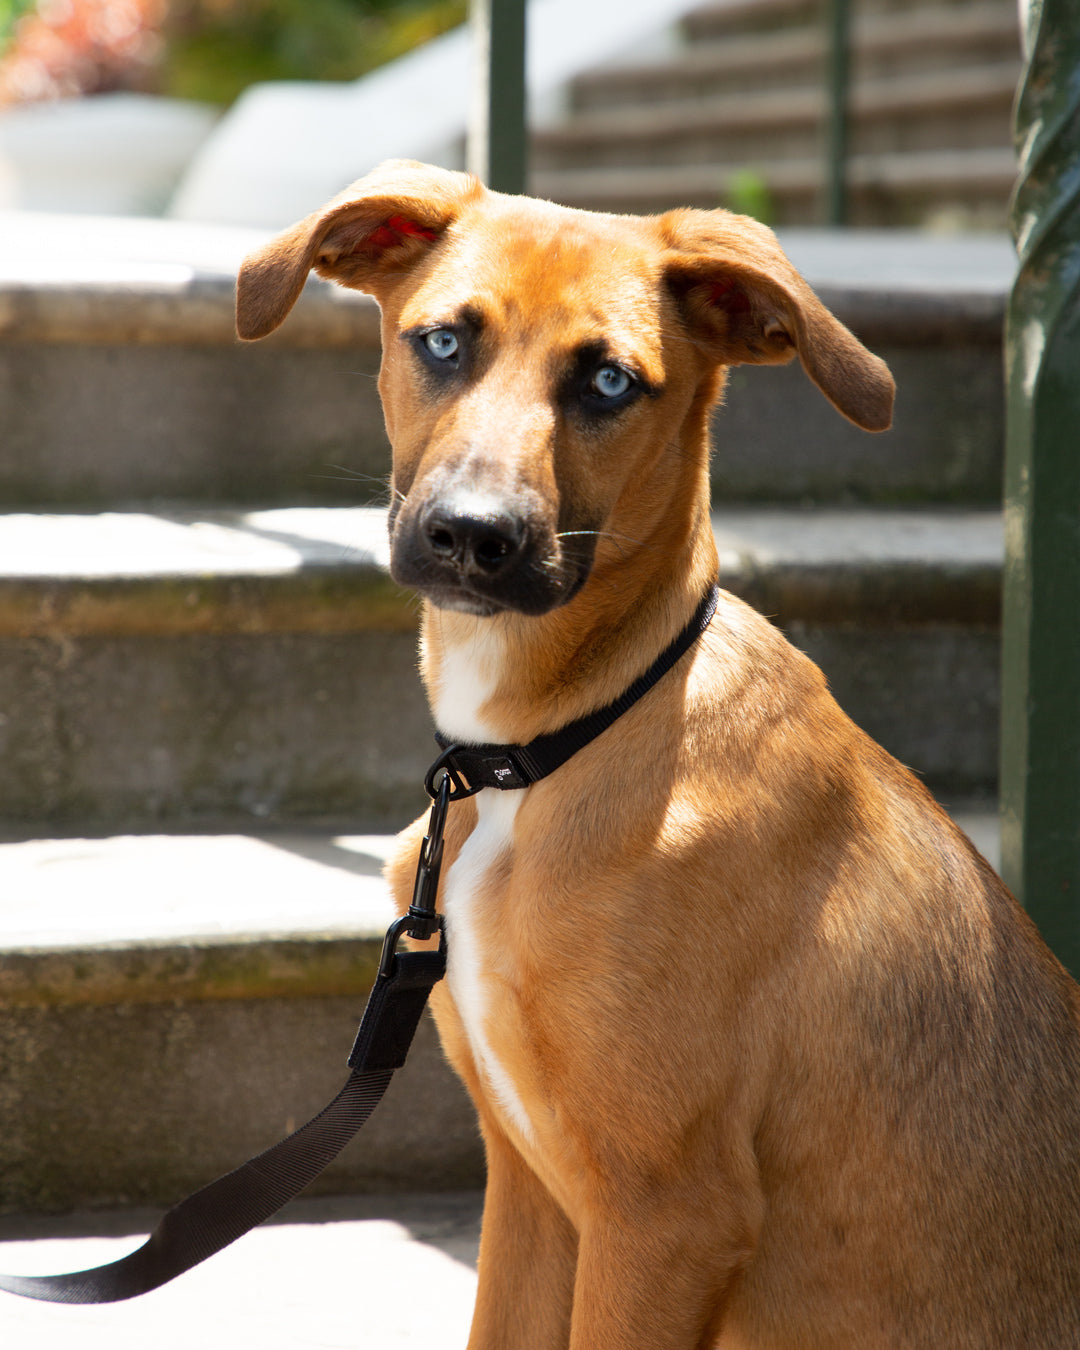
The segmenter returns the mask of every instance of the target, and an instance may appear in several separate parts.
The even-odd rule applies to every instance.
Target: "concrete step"
[[[0,495],[5,504],[89,506],[152,500],[291,502],[370,500],[383,489],[389,458],[376,386],[380,350],[378,309],[370,298],[312,279],[283,332],[257,344],[239,344],[234,327],[234,278],[244,254],[268,237],[265,231],[170,221],[80,217],[77,238],[71,235],[70,217],[11,212],[0,214]]]
[[[681,27],[689,41],[712,40],[742,33],[759,33],[811,22],[822,13],[821,0],[717,0],[701,5],[682,18]]]
[[[736,35],[687,45],[664,60],[616,63],[581,74],[571,83],[568,93],[569,108],[575,117],[627,111],[710,98],[720,93],[757,93],[765,80],[782,80],[784,88],[820,85],[826,48],[822,25]]]
[[[263,233],[165,222],[82,219],[77,241],[61,217],[0,215],[0,499],[10,508],[100,507],[149,502],[367,504],[383,496],[390,458],[375,383],[379,360],[378,314],[370,299],[313,280],[281,331],[261,344],[239,345],[233,336],[233,278],[241,257]],[[794,230],[782,233],[784,246],[836,313],[895,367],[900,390],[895,427],[883,438],[870,438],[840,421],[796,367],[734,371],[727,405],[715,421],[717,500],[995,502],[1000,496],[1002,441],[1001,325],[1016,259],[1006,236],[931,238],[907,231],[852,231],[837,236]],[[723,169],[673,165],[662,169],[581,171],[536,176],[536,190],[575,204],[645,211],[686,204],[715,207],[727,192]],[[995,181],[1004,197],[1013,178],[1011,151],[967,156],[862,157],[852,166],[859,200],[890,202],[922,183],[927,198],[982,192]],[[802,163],[783,181],[813,215],[819,182],[817,171]]]
[[[71,1307],[27,1302],[0,1293],[0,1325],[6,1345],[40,1350],[128,1350],[186,1350],[203,1342],[213,1350],[257,1346],[262,1350],[309,1350],[365,1346],[386,1350],[464,1350],[475,1296],[481,1193],[474,1191],[452,1194],[413,1193],[401,1195],[308,1199],[292,1202],[277,1220],[260,1228],[187,1275],[144,1298],[104,1307]],[[32,1273],[88,1268],[115,1259],[138,1246],[160,1213],[148,1210],[84,1211],[59,1218],[0,1220],[0,1269]]]
[[[321,1109],[346,1079],[345,1063],[393,910],[378,871],[392,844],[389,838],[309,832],[224,836],[154,836],[24,841],[0,845],[0,1165],[0,1211],[23,1215],[86,1207],[171,1203],[261,1150]],[[364,1131],[311,1189],[320,1194],[459,1189],[483,1184],[483,1156],[470,1103],[439,1052],[434,1026],[426,1017],[409,1058]],[[997,817],[985,803],[962,801],[953,813],[991,862],[997,860]],[[21,1232],[15,1219],[0,1223],[0,1269],[14,1270],[2,1240]],[[65,1268],[65,1254],[42,1249],[40,1270]],[[0,1328],[10,1309],[0,1296]]]
[[[786,90],[802,86],[820,90],[827,48],[824,20],[816,16],[812,23],[755,33],[738,33],[697,39],[666,60],[616,65],[587,72],[571,83],[570,104],[577,115],[617,109],[634,110],[649,104],[680,103],[734,93],[757,93],[765,86]],[[1019,73],[1019,29],[1015,5],[992,2],[954,8],[928,7],[884,13],[858,13],[853,18],[851,58],[856,85],[901,75],[1009,64]]]
[[[810,158],[816,155],[825,104],[821,88],[783,89],[608,110],[575,116],[564,124],[535,134],[530,145],[533,174],[580,168],[639,168],[666,164],[755,164],[759,161]]]
[[[397,828],[423,806],[422,777],[432,757],[431,723],[415,669],[416,603],[387,580],[384,514],[375,508],[0,517],[0,818],[10,834],[246,822],[352,821],[352,828]],[[840,701],[865,728],[937,785],[966,790],[991,788],[996,772],[999,597],[1002,549],[1000,514],[996,510],[812,511],[743,508],[716,513],[723,582],[774,618],[825,667]]]
[[[740,34],[769,32],[824,21],[826,8],[823,0],[707,0],[682,18],[680,27],[687,40],[696,44]],[[936,6],[923,0],[859,0],[855,22],[877,20],[917,23],[936,9],[945,14],[966,14],[973,17],[1001,0],[944,0]]]
[[[38,822],[127,822],[349,818],[396,827],[422,805],[421,777],[431,756],[430,721],[415,671],[416,605],[386,577],[385,517],[377,508],[295,508],[267,511],[14,515],[0,518],[0,682],[5,750],[0,776],[0,818],[23,830]]]
[[[271,1144],[320,1110],[346,1080],[348,1056],[393,911],[380,872],[390,838],[307,833],[252,836],[154,836],[30,841],[0,845],[0,1026],[0,1211],[34,1212],[87,1206],[171,1203]],[[358,1143],[344,1152],[313,1188],[317,1193],[470,1187],[483,1183],[482,1151],[470,1104],[441,1056],[433,1026],[425,1020],[409,1058]]]
[[[764,192],[771,218],[789,227],[813,226],[823,215],[824,174],[823,159],[803,158],[750,166],[743,161],[548,170],[534,173],[532,188],[539,195],[575,207],[620,213],[658,213],[683,205],[710,210],[725,204],[739,207],[747,173]],[[1001,227],[1016,178],[1015,152],[1007,148],[856,154],[848,162],[848,182],[852,220],[861,228],[932,225],[996,230]]]
[[[827,110],[823,87],[793,88],[786,86],[751,93],[725,94],[578,115],[561,127],[533,136],[532,153],[536,171],[589,167],[633,167],[676,164],[744,164],[761,169],[771,162],[820,158],[820,144]],[[1010,146],[1010,113],[1020,68],[1018,60],[992,65],[878,79],[852,88],[850,133],[852,154],[1000,148]]]
[[[755,211],[784,226],[808,224],[823,219],[827,44],[826,8],[819,0],[740,0],[704,7],[683,19],[683,47],[579,75],[570,92],[570,109],[562,125],[539,132],[532,141],[537,190],[559,201],[614,210],[661,210],[680,203],[709,207],[739,202],[750,174],[755,191]],[[856,226],[965,224],[969,228],[1003,229],[1016,170],[1012,146],[1012,106],[1021,69],[1019,27],[1014,8],[1000,0],[938,5],[870,1],[852,19],[849,113],[850,218]]]
[[[1011,4],[993,0],[988,3],[918,6],[901,10],[855,14],[852,29],[852,60],[856,80],[891,75],[902,71],[951,69],[1020,61],[1020,28],[1016,8]]]

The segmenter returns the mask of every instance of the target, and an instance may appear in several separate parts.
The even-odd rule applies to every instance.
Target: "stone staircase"
[[[680,50],[635,64],[624,63],[583,75],[573,83],[564,124],[535,135],[532,148],[533,190],[555,200],[595,209],[649,212],[680,205],[739,205],[750,181],[772,224],[810,224],[822,220],[825,125],[826,18],[822,0],[736,0],[704,6],[682,21]],[[915,0],[853,0],[849,182],[852,225],[940,225],[1002,229],[1016,167],[1010,127],[1011,105],[1021,68],[1016,7],[1010,0],[967,0],[930,4]]]
[[[171,224],[14,217],[0,221],[0,496],[0,823],[0,1208],[25,1213],[77,1204],[166,1203],[271,1141],[336,1091],[385,925],[387,900],[376,875],[388,833],[421,810],[432,732],[414,668],[416,605],[386,578],[382,495],[388,460],[375,389],[379,336],[372,302],[312,281],[283,331],[261,345],[239,346],[232,336],[232,278],[252,232]],[[989,798],[995,787],[1001,526],[998,505],[1001,446],[1000,327],[1011,264],[1005,241],[792,232],[784,242],[827,303],[894,366],[900,387],[896,429],[876,439],[847,427],[796,368],[738,370],[715,424],[714,507],[725,582],[770,614],[821,663],[851,714],[952,801]],[[467,1188],[482,1178],[482,1157],[468,1108],[428,1029],[378,1118],[323,1182],[326,1190]],[[969,823],[992,852],[993,824],[976,812]]]

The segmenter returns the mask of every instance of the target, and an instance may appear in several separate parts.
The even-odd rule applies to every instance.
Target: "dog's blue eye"
[[[633,380],[629,373],[619,366],[613,365],[605,365],[599,368],[593,378],[592,385],[593,391],[604,399],[611,399],[616,398],[626,393],[631,387]]]
[[[456,335],[448,329],[435,329],[425,334],[423,340],[430,353],[438,359],[443,360],[449,360],[458,354],[460,344]]]

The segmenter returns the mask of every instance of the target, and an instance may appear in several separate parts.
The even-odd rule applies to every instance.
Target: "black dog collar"
[[[687,626],[639,678],[611,703],[525,745],[457,744],[437,731],[435,738],[443,752],[428,771],[426,786],[430,796],[436,797],[439,772],[444,770],[452,781],[451,801],[470,796],[487,786],[504,790],[525,788],[548,775],[610,726],[661,679],[706,630],[717,608],[719,588],[715,583],[709,588]]]

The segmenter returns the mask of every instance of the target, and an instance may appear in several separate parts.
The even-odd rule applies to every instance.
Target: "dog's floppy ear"
[[[798,355],[808,375],[840,412],[865,430],[882,431],[890,427],[895,386],[886,364],[872,354],[828,311],[786,257],[771,230],[752,219],[727,212],[683,210],[664,214],[657,222],[668,251],[666,276],[691,333],[723,364],[778,364]]]
[[[281,324],[297,300],[311,268],[342,285],[375,293],[382,282],[414,265],[458,216],[465,201],[485,191],[477,178],[409,161],[388,161],[346,189],[322,208],[244,258],[237,281],[237,332],[248,341],[266,336]]]

